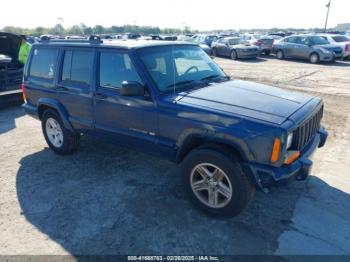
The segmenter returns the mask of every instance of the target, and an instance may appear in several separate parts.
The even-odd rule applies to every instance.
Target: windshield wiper
[[[229,76],[213,75],[209,75],[209,76],[202,78],[201,81],[210,80],[218,79],[222,79],[229,80],[230,78]]]
[[[175,87],[187,84],[188,84],[196,81],[194,80],[183,80],[185,81],[176,82],[178,83],[168,85],[167,88],[169,88],[175,86]]]

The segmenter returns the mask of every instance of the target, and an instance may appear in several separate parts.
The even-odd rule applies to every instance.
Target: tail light
[[[26,97],[25,92],[24,83],[23,81],[21,87],[22,93],[22,97],[24,102],[26,102]]]
[[[348,52],[349,50],[349,44],[346,44],[345,47],[345,52]]]

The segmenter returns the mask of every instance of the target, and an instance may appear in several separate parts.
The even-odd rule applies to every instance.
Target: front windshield
[[[154,81],[157,87],[162,93],[169,92],[174,90],[178,91],[186,88],[198,86],[199,84],[208,83],[209,80],[214,81],[222,81],[228,79],[224,73],[202,49],[197,46],[187,45],[189,46],[176,45],[171,46],[163,46],[144,48],[139,51],[140,57]]]

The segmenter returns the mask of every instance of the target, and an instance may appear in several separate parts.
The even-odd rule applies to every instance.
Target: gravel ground
[[[305,253],[309,250],[305,244],[301,246],[299,241],[309,241],[313,251],[308,253],[318,254],[328,246],[328,254],[349,253],[349,223],[344,219],[350,215],[350,204],[349,162],[349,137],[350,93],[348,89],[350,63],[340,62],[334,65],[313,65],[292,61],[279,61],[272,58],[263,58],[244,62],[217,58],[217,62],[233,77],[315,93],[324,98],[326,107],[324,123],[330,132],[330,138],[325,148],[318,150],[314,157],[315,163],[311,180],[304,182],[296,182],[274,188],[270,194],[257,193],[255,199],[243,213],[234,219],[215,220],[195,210],[186,199],[182,190],[178,167],[174,164],[161,159],[102,142],[88,137],[83,137],[81,148],[76,155],[64,157],[58,156],[49,150],[42,135],[39,122],[23,114],[20,108],[15,107],[0,111],[0,255],[27,254],[151,254],[282,254]],[[321,216],[318,223],[313,223],[312,218]],[[314,228],[313,224],[324,229],[319,232]],[[330,238],[325,242],[327,231]]]

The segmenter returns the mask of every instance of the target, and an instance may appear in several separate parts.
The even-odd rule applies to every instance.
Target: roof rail
[[[84,39],[60,39],[50,38],[49,36],[45,36],[40,39],[41,42],[51,42],[58,43],[56,42],[73,43],[91,43],[98,44],[103,42],[99,36],[95,35],[90,35],[88,38]]]

